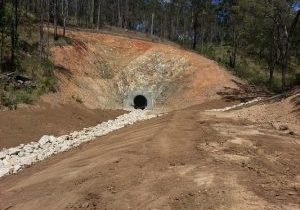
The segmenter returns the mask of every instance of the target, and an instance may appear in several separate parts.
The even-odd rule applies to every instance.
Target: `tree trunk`
[[[75,25],[78,26],[78,0],[76,0],[74,1],[75,7],[74,5],[75,9],[74,7],[75,22]]]
[[[294,34],[298,21],[300,17],[300,10],[299,10],[294,18],[290,27],[289,30],[288,30],[286,25],[281,21],[280,22],[281,17],[281,13],[277,14],[279,20],[276,21],[276,26],[278,43],[279,53],[280,54],[279,59],[281,69],[282,83],[282,91],[286,91],[286,75],[288,64],[288,62],[290,58],[290,47],[292,43]]]
[[[4,32],[2,28],[1,31],[1,42],[0,57],[0,73],[3,71],[2,66],[3,62],[3,58],[4,44]]]
[[[18,0],[12,0],[13,3],[12,10],[13,17],[11,29],[11,57],[12,67],[14,71],[17,69],[17,51],[18,37],[17,33],[18,27]]]
[[[47,55],[46,53],[47,59],[49,54],[50,48],[50,0],[47,0]]]
[[[269,67],[269,85],[271,88],[273,84],[273,80],[274,76],[273,77],[274,73],[274,67]]]
[[[61,5],[61,12],[63,20],[63,32],[62,36],[65,37],[65,0],[62,0]]]
[[[202,30],[201,37],[201,53],[203,53],[204,49],[204,34],[205,34],[204,30]]]
[[[160,37],[163,37],[163,19],[161,19],[160,28]]]
[[[233,34],[233,50],[230,54],[230,58],[229,65],[231,68],[235,69],[236,65],[237,50],[238,46],[238,37],[236,32],[235,31],[234,29]]]
[[[35,0],[34,4],[33,2],[34,6],[34,13],[37,14],[38,12],[38,2],[39,1]]]
[[[178,32],[179,25],[179,21],[180,9],[178,6],[178,9],[176,13],[176,19],[175,32],[175,36],[176,40],[178,40],[179,30]]]
[[[3,60],[4,40],[4,27],[1,27],[1,39],[0,54],[0,73],[3,71],[2,66]],[[0,13],[3,8],[4,6],[4,1],[2,0],[0,0]]]
[[[90,18],[89,22],[91,27],[93,28],[94,26],[94,0],[91,0],[90,11]]]
[[[286,66],[283,64],[281,67],[282,81],[282,91],[285,91],[286,89]]]
[[[100,28],[100,19],[101,15],[100,17],[101,13],[101,0],[98,0],[98,5],[97,20],[97,30],[101,29]]]
[[[166,30],[167,22],[167,18],[166,13],[164,13],[163,18],[163,36],[164,40],[166,37],[167,32],[166,34],[167,28]]]
[[[129,26],[129,20],[128,22],[129,16],[128,18],[129,12],[129,0],[125,0],[125,16],[124,20],[125,18],[124,23],[124,27],[127,29]]]
[[[44,54],[44,0],[41,0],[40,11],[40,40],[39,42],[40,58],[42,61]]]
[[[118,13],[118,27],[122,27],[121,11],[120,6],[120,0],[117,1]]]
[[[28,15],[29,11],[29,5],[30,1],[26,1],[25,4],[26,2],[25,7],[25,14]],[[2,0],[0,0],[0,1],[1,1]]]
[[[152,12],[151,19],[151,36],[153,36],[154,30],[154,18],[155,14],[153,13]]]
[[[194,50],[196,49],[197,41],[197,37],[198,21],[198,13],[196,13],[194,14],[193,23],[193,34],[192,49]]]
[[[63,37],[67,36],[66,35],[66,23],[68,16],[68,11],[69,7],[68,0],[63,0],[64,7],[63,12]]]
[[[272,35],[272,40],[271,40],[269,53],[268,60],[269,77],[269,87],[272,87],[273,83],[274,72],[276,56],[275,49],[276,51],[275,46],[275,38],[273,34],[275,33],[275,28],[274,31],[273,30],[271,37]]]
[[[58,22],[57,24],[58,20],[58,16],[57,12],[58,14],[57,8],[58,10],[58,0],[54,0],[54,10],[53,8],[54,12],[54,39],[57,40],[58,40],[58,31],[57,27],[59,26],[57,26]]]
[[[269,80],[268,82],[270,87],[272,87],[273,83],[273,81],[274,75],[273,77],[274,73],[274,69],[275,65],[274,66],[273,56],[271,59],[273,60],[269,60],[268,64],[269,74]]]

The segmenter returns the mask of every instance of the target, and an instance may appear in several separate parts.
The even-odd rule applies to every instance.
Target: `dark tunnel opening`
[[[139,95],[135,97],[134,100],[134,108],[137,109],[142,109],[142,110],[146,109],[147,105],[148,104],[147,99],[146,97],[142,95]]]

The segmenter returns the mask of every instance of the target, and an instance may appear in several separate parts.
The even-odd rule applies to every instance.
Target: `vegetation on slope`
[[[230,66],[228,55],[228,48],[230,47],[225,44],[221,45],[205,44],[202,49],[199,47],[196,48],[196,51],[209,58],[216,61],[237,76],[246,80],[251,84],[255,85],[274,92],[278,93],[282,92],[282,82],[281,77],[282,77],[280,68],[277,63],[274,67],[274,71],[272,81],[270,81],[270,77],[269,73],[268,64],[263,58],[258,55],[253,55],[249,54],[245,51],[240,50],[237,54],[237,58],[236,63],[234,68]],[[294,87],[300,84],[300,62],[294,57],[292,57],[287,69],[286,78],[286,90]]]
[[[53,74],[54,67],[52,63],[48,58],[48,52],[40,53],[39,22],[39,21],[34,14],[26,13],[22,10],[17,9],[17,16],[15,16],[13,4],[2,2],[0,13],[1,34],[0,45],[1,49],[0,70],[0,105],[15,108],[17,104],[22,103],[30,104],[42,94],[55,91],[56,80]]]

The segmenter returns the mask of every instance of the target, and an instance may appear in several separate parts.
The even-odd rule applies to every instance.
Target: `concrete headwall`
[[[150,110],[154,109],[154,95],[151,91],[143,90],[135,90],[131,91],[128,91],[127,95],[126,95],[123,103],[124,109],[133,109],[134,107],[134,100],[136,96],[140,95],[144,96],[147,100],[147,105],[146,109]]]

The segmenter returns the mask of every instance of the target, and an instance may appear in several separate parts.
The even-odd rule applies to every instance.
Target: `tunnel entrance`
[[[134,99],[134,108],[137,109],[141,109],[143,110],[147,108],[148,102],[146,97],[142,95],[137,95]]]

